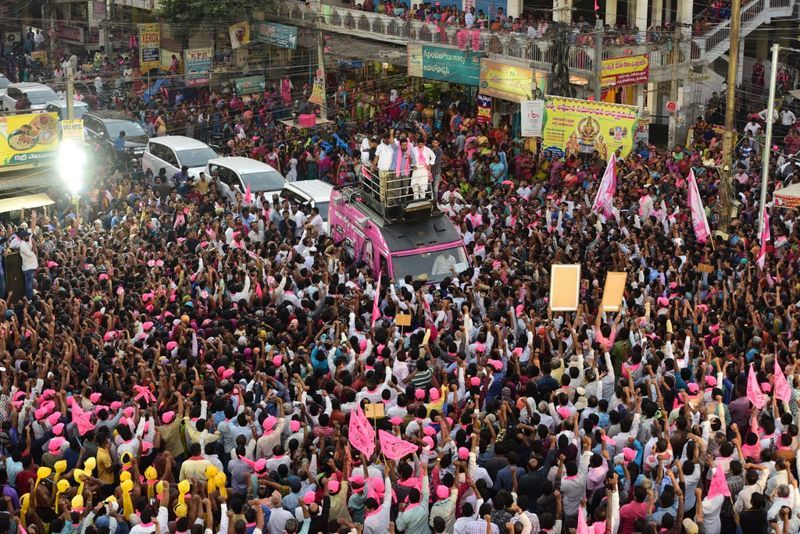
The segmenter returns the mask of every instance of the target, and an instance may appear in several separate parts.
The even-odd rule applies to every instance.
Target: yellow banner
[[[545,149],[567,156],[591,155],[595,149],[604,161],[619,148],[622,156],[626,157],[632,149],[638,116],[638,107],[552,96],[547,96],[545,100],[545,119],[543,131],[543,145]]]
[[[310,102],[321,106],[325,104],[325,93],[324,80],[320,78],[315,78],[313,86],[312,92],[308,100]]]
[[[84,128],[82,119],[65,120],[67,119],[61,121],[62,139],[64,141],[79,142],[79,143],[84,141]]]
[[[601,83],[602,87],[609,87],[631,85],[647,83],[649,79],[649,55],[636,55],[636,56],[612,58],[602,60]]]
[[[482,57],[480,65],[480,80],[479,90],[481,94],[499,98],[503,100],[520,103],[527,100],[535,99],[535,93],[541,92],[540,98],[544,93],[547,73],[525,67],[508,64]]]
[[[161,63],[160,29],[160,25],[156,23],[139,24],[140,67],[141,73],[146,73],[152,69],[160,67]]]
[[[35,163],[55,157],[58,146],[58,129],[59,125],[56,113],[12,115],[0,118],[0,167]]]

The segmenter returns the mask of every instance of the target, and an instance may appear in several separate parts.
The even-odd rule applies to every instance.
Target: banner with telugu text
[[[619,148],[624,158],[632,151],[639,111],[636,106],[631,106],[553,96],[547,96],[545,100],[545,114],[543,132],[543,149],[567,156],[591,155],[596,149],[601,159],[605,160]]]
[[[648,83],[649,77],[649,55],[641,55],[603,59],[601,69],[601,86],[604,88]]]

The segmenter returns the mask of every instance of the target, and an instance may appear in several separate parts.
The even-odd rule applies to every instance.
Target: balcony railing
[[[696,44],[693,48],[692,53],[692,59],[697,60],[702,59],[702,54],[709,52],[720,44],[729,39],[730,33],[730,18],[715,25],[700,36],[695,39]],[[794,5],[794,0],[752,0],[743,7],[741,11],[741,27],[744,29],[748,24],[752,22],[767,9],[790,8]]]

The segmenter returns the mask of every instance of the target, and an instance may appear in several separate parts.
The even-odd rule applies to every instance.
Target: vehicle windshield
[[[249,173],[241,176],[245,187],[250,184],[252,192],[273,191],[277,191],[282,189],[285,184],[285,181],[282,175],[276,171],[268,171],[264,172]]]
[[[178,151],[177,155],[180,167],[184,165],[190,168],[197,167],[204,167],[210,160],[219,156],[209,147],[200,148]]]
[[[406,256],[392,256],[393,278],[399,280],[409,275],[415,278],[422,274],[426,274],[429,282],[440,282],[449,276],[453,276],[452,269],[457,271],[467,265],[467,259],[462,246],[456,246],[433,252],[427,252]]]
[[[32,105],[41,105],[46,103],[51,100],[57,99],[57,95],[51,90],[39,90],[26,93],[26,95],[30,101]]]
[[[4,77],[0,77],[0,89],[5,89],[10,85],[10,81],[6,78]]]
[[[319,210],[321,218],[326,221],[328,220],[329,205],[329,202],[317,202],[315,205]]]
[[[125,131],[126,138],[132,138],[147,137],[145,130],[138,123],[131,121],[109,121],[105,123],[105,125],[111,139],[118,139],[120,131]]]

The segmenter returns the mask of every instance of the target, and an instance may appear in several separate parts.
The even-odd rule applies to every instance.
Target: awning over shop
[[[22,209],[30,209],[37,208],[54,204],[54,202],[47,194],[41,193],[39,194],[34,194],[2,199],[0,199],[0,213],[4,213],[21,210]]]
[[[792,208],[800,207],[800,184],[792,184],[774,192],[774,205],[779,207]]]

